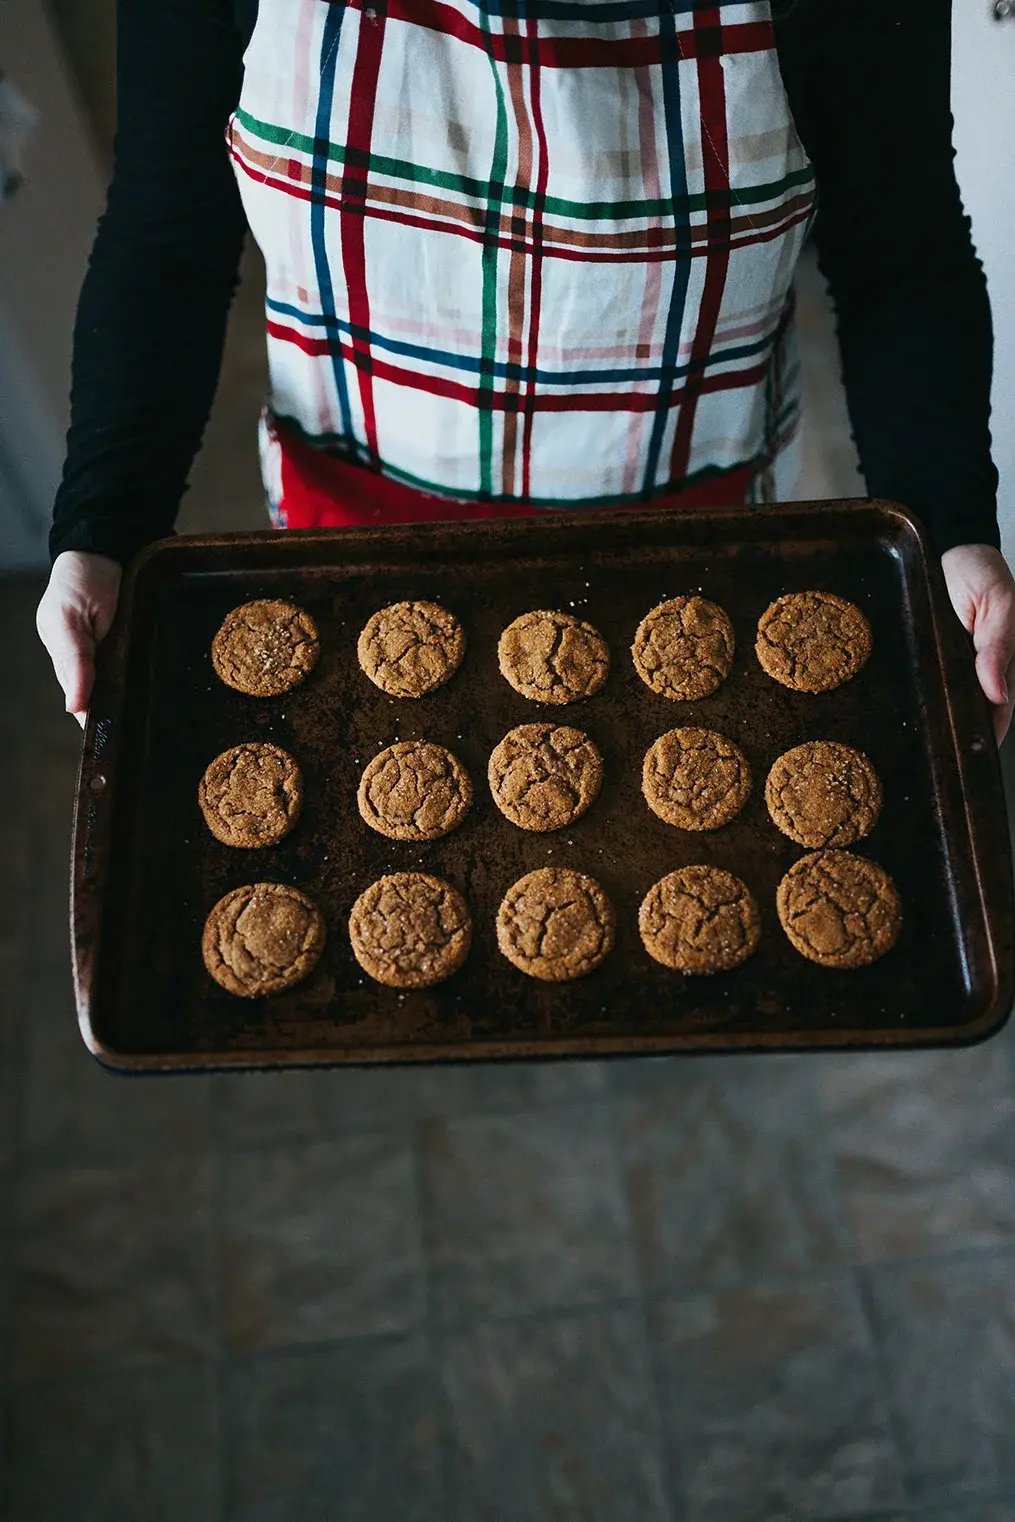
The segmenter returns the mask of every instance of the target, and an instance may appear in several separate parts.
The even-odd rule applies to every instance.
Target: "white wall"
[[[993,0],[953,0],[953,63],[952,86],[957,172],[967,213],[971,216],[974,240],[986,270],[994,318],[995,342],[992,427],[994,457],[1000,473],[999,512],[1003,544],[1009,563],[1015,565],[1015,429],[1011,428],[1015,389],[1015,144],[1012,137],[1012,115],[1015,104],[1015,14],[1000,22],[994,18]]]
[[[1005,554],[1015,568],[1015,427],[1011,426],[1015,402],[1015,155],[1010,128],[1015,100],[1015,15],[1001,23],[994,19],[993,0],[953,0],[952,106],[955,122],[956,169],[966,210],[972,219],[974,240],[986,271],[993,313],[995,343],[992,420],[993,452],[999,471],[999,517]],[[830,308],[811,254],[807,255],[798,280],[804,407],[802,475],[797,495],[803,500],[854,494],[864,490],[851,445]]]
[[[48,523],[63,456],[68,407],[71,334],[79,288],[102,200],[102,188],[91,146],[47,12],[39,0],[15,0],[0,7],[0,61],[6,74],[41,115],[27,152],[25,182],[12,200],[0,206],[0,568],[44,564]]]

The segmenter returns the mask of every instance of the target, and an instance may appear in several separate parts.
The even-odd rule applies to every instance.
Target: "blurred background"
[[[12,1522],[348,1522],[558,1522],[1015,1522],[1015,1026],[978,1049],[937,1054],[647,1061],[455,1071],[301,1074],[130,1082],[103,1074],[76,1033],[66,944],[68,828],[79,740],[33,632],[34,610],[44,585],[46,528],[62,456],[73,309],[109,166],[114,117],[113,0],[23,0],[0,11],[0,68],[35,115],[19,190],[0,205],[0,623],[5,683],[0,714],[3,862],[0,878],[0,1513]],[[1005,1],[954,0],[953,102],[959,179],[992,292],[996,348],[994,423],[1005,553],[1015,556],[1015,275],[1009,120],[1015,32]],[[181,519],[182,530],[259,528],[265,521],[254,443],[264,383],[261,269],[248,250],[213,418]],[[825,291],[809,257],[798,284],[806,395],[801,499],[860,493]]]

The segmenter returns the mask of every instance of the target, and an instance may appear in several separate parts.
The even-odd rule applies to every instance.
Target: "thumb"
[[[992,620],[989,615],[974,628],[974,643],[977,675],[984,692],[990,702],[997,705],[1008,703],[1007,671],[1013,657],[1012,641],[1006,627],[1006,621]]]
[[[64,607],[59,609],[49,632],[48,646],[57,677],[65,696],[67,712],[75,715],[81,723],[90,698],[94,680],[95,639],[90,621],[81,609]]]
[[[1006,674],[1012,654],[1002,640],[989,638],[984,644],[977,648],[977,676],[983,689],[991,703],[1007,703],[1007,685]]]

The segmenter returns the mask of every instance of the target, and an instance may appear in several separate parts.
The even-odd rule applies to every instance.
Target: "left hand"
[[[1015,580],[1001,552],[992,546],[981,544],[967,544],[953,547],[943,554],[941,563],[950,599],[957,615],[966,630],[972,634],[976,660],[976,673],[984,693],[994,707],[993,722],[998,746],[1007,733],[1015,704]]]

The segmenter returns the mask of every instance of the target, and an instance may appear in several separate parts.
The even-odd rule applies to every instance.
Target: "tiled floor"
[[[67,963],[64,863],[77,740],[30,636],[35,583],[3,585],[0,638],[13,656],[0,724],[7,813],[0,946],[0,1218],[2,1222],[0,1365],[5,1371],[8,1522],[409,1522],[829,1522],[1014,1521],[1015,1511],[1015,1035],[949,1054],[685,1061],[132,1081],[106,1076],[85,1053],[74,1024]]]
[[[108,1076],[88,1058],[75,1029],[68,972],[65,866],[77,738],[32,636],[35,583],[0,584],[0,641],[5,654],[0,746],[4,807],[0,929],[0,1368],[5,1376],[6,1522],[650,1522],[1015,1522],[1015,1026],[981,1048],[941,1054],[716,1060],[130,1081]],[[216,418],[183,524],[228,527],[261,519],[250,441],[261,363],[253,284],[243,294]]]

